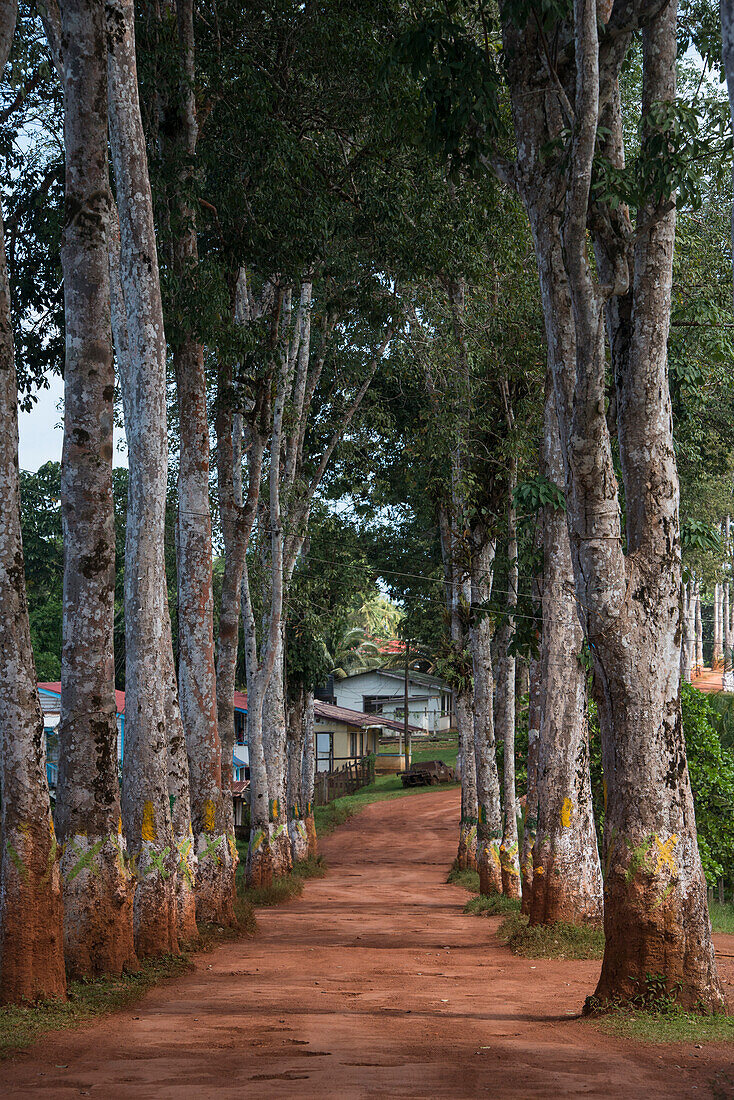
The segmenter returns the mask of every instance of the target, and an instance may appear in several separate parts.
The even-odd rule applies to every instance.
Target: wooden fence
[[[374,756],[366,756],[353,763],[349,762],[340,768],[330,772],[317,772],[315,777],[314,798],[314,805],[324,805],[335,799],[354,792],[373,782],[375,774],[375,765]]]

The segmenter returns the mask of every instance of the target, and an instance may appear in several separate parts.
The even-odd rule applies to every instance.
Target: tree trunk
[[[177,549],[179,668],[179,699],[188,755],[192,826],[197,857],[196,903],[197,919],[229,925],[236,923],[233,909],[235,865],[228,828],[230,816],[222,790],[222,761],[217,719],[217,698],[213,625],[212,538],[209,498],[209,428],[207,414],[204,350],[191,326],[177,333],[172,351],[178,398],[180,435],[178,490]],[[176,6],[183,77],[176,102],[176,151],[180,164],[174,199],[177,229],[173,242],[173,266],[176,277],[186,286],[198,268],[196,213],[189,196],[198,136],[195,97],[193,3],[183,0]]]
[[[37,690],[26,597],[20,518],[17,394],[9,283],[5,252],[4,225],[0,207],[0,491],[4,505],[0,511],[0,619],[4,625],[0,642],[0,751],[0,844],[0,1003],[20,1003],[54,995],[65,1000],[66,984],[63,951],[63,910],[58,850],[50,809],[47,775],[44,724]],[[17,11],[17,0],[0,0],[0,78],[4,70],[14,34]]]
[[[288,706],[287,751],[287,781],[288,823],[293,863],[308,857],[308,834],[305,819],[305,807],[302,803],[302,787],[304,764],[305,715],[307,695],[303,682],[292,687]]]
[[[537,832],[538,816],[538,801],[537,778],[539,740],[540,735],[542,690],[541,677],[541,661],[535,657],[530,660],[529,677],[528,730],[527,787],[521,863],[522,895],[521,912],[529,917],[532,900],[533,878],[533,855]]]
[[[66,220],[61,255],[63,272],[66,336],[64,437],[61,484],[64,561],[60,744],[56,823],[63,850],[61,869],[64,882],[64,943],[67,968],[71,976],[120,975],[125,967],[136,966],[132,932],[133,886],[124,861],[117,768],[117,740],[113,646],[115,547],[112,471],[114,375],[112,351],[107,243],[111,199],[108,180],[104,9],[81,0],[61,4],[61,59],[63,68]]]
[[[178,688],[172,644],[170,617],[166,590],[163,599],[163,647],[165,686],[165,711],[168,789],[174,850],[177,868],[174,884],[178,937],[180,944],[193,944],[199,939],[196,919],[196,882],[198,863],[194,842],[191,818],[188,761],[185,736],[179,706]]]
[[[301,801],[308,840],[308,857],[315,858],[318,852],[318,847],[314,813],[314,788],[316,769],[316,752],[314,722],[314,693],[310,690],[306,695],[304,711],[304,739]]]
[[[517,604],[518,580],[518,554],[515,507],[513,498],[516,482],[516,460],[513,458],[508,486],[507,528],[508,576],[507,616],[499,633],[498,644],[499,652],[497,678],[497,736],[504,745],[503,789],[504,797],[504,827],[500,854],[503,893],[509,897],[520,898],[521,887],[518,844],[517,811],[515,780],[515,656],[508,651],[514,632],[514,614]]]
[[[730,586],[729,581],[725,581],[723,588],[722,612],[723,624],[723,637],[722,654],[724,671],[731,667],[730,656],[731,643],[730,620]]]
[[[265,695],[263,710],[263,742],[268,780],[269,800],[270,840],[274,874],[280,876],[288,873],[292,867],[292,858],[288,816],[287,781],[287,743],[284,680],[284,629],[281,625],[274,666]]]
[[[695,668],[698,675],[704,667],[703,646],[702,616],[701,611],[701,601],[700,584],[697,580],[695,584]]]
[[[529,22],[522,33],[508,22],[504,26],[519,162],[518,178],[535,237],[549,346],[557,346],[554,381],[568,487],[567,504],[576,590],[593,659],[608,799],[604,841],[606,946],[602,972],[593,1005],[649,997],[648,974],[662,974],[682,1005],[710,1011],[724,1005],[714,961],[680,716],[680,551],[677,478],[672,444],[666,358],[674,225],[672,203],[640,209],[633,254],[627,254],[629,235],[613,232],[608,257],[615,270],[614,283],[601,291],[589,266],[587,229],[599,101],[599,48],[595,5],[575,0],[575,123],[570,170],[555,173],[540,153],[564,125],[547,110],[556,95],[545,80],[533,79],[543,69],[541,35]],[[674,98],[675,6],[653,13],[643,29],[643,155],[651,155],[650,106]],[[629,332],[613,331],[617,425],[627,521],[626,554],[622,549],[618,493],[605,405],[604,294],[623,295],[630,291]],[[605,39],[602,72],[607,103],[610,89],[618,96],[619,67],[634,27],[623,26],[630,13],[615,7],[616,33]],[[562,244],[558,218],[565,200]],[[575,333],[575,348],[566,339],[569,329]]]
[[[502,838],[502,823],[494,728],[493,687],[491,648],[492,623],[489,615],[477,611],[477,607],[486,604],[491,596],[495,543],[483,534],[480,539],[481,546],[474,540],[472,567],[472,599],[473,611],[469,639],[472,656],[474,690],[473,701],[474,746],[476,767],[477,803],[477,860],[480,882],[480,894],[487,896],[503,892],[500,859],[500,846]]]
[[[185,897],[191,892],[185,874],[179,875],[178,834],[187,830],[179,824],[174,837],[171,818],[180,818],[181,806],[174,801],[183,779],[177,774],[171,787],[168,764],[169,749],[175,756],[177,696],[171,697],[170,671],[173,663],[165,577],[164,544],[168,457],[166,401],[166,349],[150,184],[138,96],[132,4],[124,0],[108,7],[108,91],[110,107],[110,135],[119,207],[119,237],[113,232],[109,245],[115,344],[121,380],[129,467],[125,563],[126,699],[122,810],[136,881],[134,924],[136,949],[141,957],[177,953],[179,938],[193,938]],[[169,732],[173,740],[173,750],[166,746]]]
[[[544,510],[543,629],[541,643],[541,719],[537,761],[538,824],[533,857],[533,894],[529,912],[532,924],[601,922],[603,910],[603,887],[591,797],[585,668],[582,663],[583,635],[576,604],[569,537],[565,512],[548,505]],[[544,468],[547,477],[561,488],[563,484],[563,466],[552,381],[549,377],[545,407]]]
[[[682,595],[681,599],[682,609],[682,631],[681,654],[681,678],[690,684],[692,676],[692,635],[690,625],[691,583],[682,584]]]
[[[459,689],[456,694],[455,705],[458,730],[459,757],[461,776],[461,814],[457,865],[459,869],[478,870],[477,857],[477,832],[478,810],[476,757],[474,743],[473,698],[471,689]]]
[[[715,668],[721,660],[722,652],[723,627],[721,614],[722,592],[721,585],[717,582],[714,587],[713,604],[713,614],[714,618],[713,633],[712,668]]]

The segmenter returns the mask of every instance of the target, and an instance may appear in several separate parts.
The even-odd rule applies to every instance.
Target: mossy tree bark
[[[480,893],[485,896],[502,893],[500,854],[502,829],[499,778],[497,769],[494,720],[491,642],[492,626],[490,616],[478,609],[488,604],[491,595],[495,550],[495,543],[483,527],[475,530],[472,540],[472,616],[469,634],[473,673],[473,714],[477,793],[477,861],[480,879]]]
[[[65,998],[66,986],[63,951],[63,909],[58,849],[50,810],[43,717],[37,691],[26,596],[20,517],[17,393],[10,290],[5,250],[4,225],[0,208],[0,493],[3,503],[0,513],[0,615],[3,625],[0,647],[0,783],[2,794],[0,816],[0,1003],[18,1003],[50,996]],[[4,71],[14,35],[17,12],[17,0],[0,0],[0,78]]]
[[[582,662],[583,634],[576,604],[570,544],[565,512],[548,504],[544,510],[543,630],[541,644],[541,718],[537,760],[538,821],[533,860],[533,893],[529,913],[534,924],[564,921],[573,924],[601,922],[603,909],[601,872],[591,797],[587,711],[586,672]],[[550,376],[546,390],[544,438],[544,466],[546,477],[561,489],[565,481],[552,380]]]
[[[87,0],[64,0],[60,6],[60,59],[64,104],[65,188],[66,215],[61,254],[64,283],[66,342],[64,381],[64,436],[61,478],[61,507],[64,547],[63,635],[56,826],[63,849],[61,868],[64,881],[64,938],[67,969],[73,977],[120,974],[124,968],[138,965],[133,948],[133,882],[125,863],[117,769],[117,740],[113,645],[115,545],[112,475],[114,379],[107,244],[111,209],[107,155],[107,95],[104,8]]]

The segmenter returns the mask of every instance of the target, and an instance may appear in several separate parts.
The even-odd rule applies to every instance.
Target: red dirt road
[[[462,915],[466,891],[444,883],[457,841],[458,791],[427,793],[371,805],[322,844],[330,874],[307,883],[302,898],[280,909],[259,910],[260,935],[197,957],[195,971],[151,992],[137,1005],[82,1030],[60,1034],[0,1067],[0,1093],[3,1097],[200,1098],[346,1098],[379,1097],[620,1098],[734,1097],[734,1070],[731,1046],[644,1046],[603,1036],[594,1024],[577,1016],[585,996],[593,990],[599,963],[519,960],[493,938],[497,921]],[[734,960],[722,960],[723,976],[734,986]],[[720,948],[734,955],[734,937],[720,937]]]

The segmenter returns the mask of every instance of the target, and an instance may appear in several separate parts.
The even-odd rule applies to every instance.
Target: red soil
[[[308,881],[302,898],[282,908],[258,911],[260,935],[197,957],[195,971],[149,993],[137,1006],[75,1032],[59,1034],[0,1068],[0,1093],[4,1097],[28,1096],[130,1098],[332,1098],[383,1097],[616,1098],[734,1097],[734,1067],[730,1045],[642,1045],[606,1037],[593,1022],[578,1017],[584,999],[594,988],[599,962],[527,960],[513,957],[493,936],[498,921],[462,915],[466,891],[444,883],[458,838],[459,795],[453,789],[373,804],[321,845],[330,868],[326,879]],[[726,987],[734,987],[734,959],[720,960]],[[734,937],[717,937],[720,949],[734,955]]]
[[[723,669],[720,667],[715,669],[704,668],[692,678],[692,685],[702,692],[713,694],[723,692]]]

